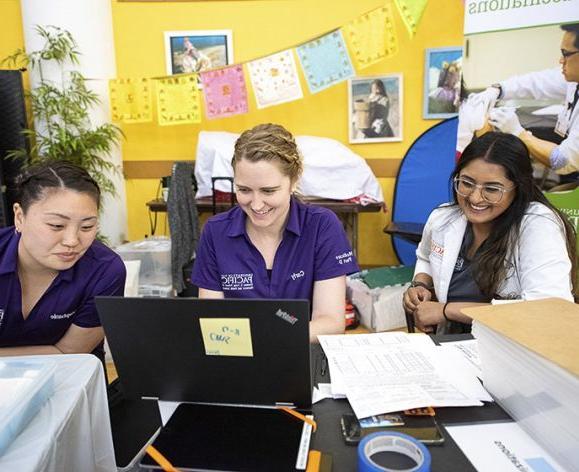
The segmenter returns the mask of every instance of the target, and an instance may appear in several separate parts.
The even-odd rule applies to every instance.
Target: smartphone
[[[363,419],[359,421],[355,415],[348,414],[341,417],[341,427],[344,440],[347,444],[354,445],[358,444],[364,436],[375,432],[384,431],[394,431],[407,434],[427,445],[442,445],[444,442],[444,437],[441,432],[439,426],[433,417],[429,416],[410,416],[397,414],[389,415],[380,415],[373,417]]]

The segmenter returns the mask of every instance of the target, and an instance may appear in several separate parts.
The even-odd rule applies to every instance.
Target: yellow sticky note
[[[217,356],[232,356],[253,357],[253,353],[250,322],[248,318],[199,318],[200,325],[204,343],[206,355]]]

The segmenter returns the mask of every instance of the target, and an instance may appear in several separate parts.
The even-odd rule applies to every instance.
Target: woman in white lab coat
[[[405,310],[413,314],[417,326],[426,331],[433,331],[436,326],[439,333],[458,332],[469,332],[471,320],[460,311],[467,306],[490,303],[492,299],[520,299],[529,300],[550,297],[558,297],[573,301],[575,274],[576,237],[573,227],[561,213],[551,205],[534,183],[528,150],[521,140],[509,134],[490,132],[471,142],[464,151],[452,175],[454,202],[435,209],[428,219],[417,252],[417,262],[412,286],[405,292],[403,301]]]

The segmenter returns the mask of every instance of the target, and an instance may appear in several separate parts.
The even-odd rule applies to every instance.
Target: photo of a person
[[[426,49],[425,81],[424,100],[424,119],[433,119],[446,118],[455,116],[458,111],[460,99],[460,90],[462,70],[462,48],[435,48],[437,49]]]
[[[166,64],[167,74],[195,73],[225,66],[233,63],[232,38],[231,30],[209,30],[207,31],[181,31],[165,32]]]
[[[526,74],[509,78],[499,83],[494,84],[473,98],[488,105],[489,122],[495,129],[518,136],[525,144],[532,156],[544,165],[551,168],[560,174],[569,174],[579,172],[579,108],[577,104],[579,97],[579,23],[561,25],[562,33],[559,62],[560,67]],[[497,100],[526,99],[552,99],[560,101],[563,105],[558,115],[554,130],[556,134],[562,138],[555,142],[535,136],[522,126],[515,107],[506,107],[492,108]],[[575,174],[574,181],[579,177]]]
[[[192,44],[189,37],[185,37],[183,42],[184,50],[181,56],[181,63],[184,73],[196,72],[211,69],[212,65],[211,59]]]
[[[490,129],[512,134],[524,142],[535,161],[537,178],[541,179],[543,188],[550,188],[558,183],[577,184],[579,167],[579,107],[577,103],[579,75],[579,22],[570,24],[541,26],[524,30],[492,32],[474,35],[470,39],[471,49],[479,52],[463,62],[465,79],[473,91],[481,91],[470,95],[463,104],[459,121],[459,146],[463,148],[472,138],[474,131],[478,135]],[[531,50],[542,45],[544,53],[529,57],[516,55],[521,43],[526,43]],[[495,44],[500,44],[504,53],[501,60],[486,52]]]
[[[443,62],[442,69],[438,81],[437,88],[429,94],[429,98],[438,104],[441,110],[445,112],[454,112],[458,103],[458,99],[460,90],[460,66],[458,60],[451,63]]]
[[[400,123],[401,109],[401,76],[389,76],[377,78],[350,79],[350,142],[396,141],[401,140]]]
[[[392,129],[388,121],[390,106],[388,95],[385,89],[384,83],[380,79],[376,79],[371,82],[370,89],[370,93],[368,97],[369,111],[369,128],[361,130],[366,137],[392,137],[394,134]]]

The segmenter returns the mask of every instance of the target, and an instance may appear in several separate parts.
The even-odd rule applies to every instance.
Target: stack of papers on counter
[[[397,332],[351,335],[319,336],[319,340],[328,360],[331,380],[331,392],[333,396],[346,395],[357,417],[362,418],[370,416],[413,408],[453,406],[481,406],[483,401],[492,401],[491,397],[482,386],[473,368],[459,351],[450,346],[435,346],[431,338],[423,334],[409,334]]]
[[[521,303],[466,309],[466,313],[474,319],[473,334],[477,338],[486,388],[519,425],[542,446],[567,470],[579,470],[579,305],[560,299],[547,299]]]

